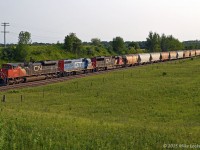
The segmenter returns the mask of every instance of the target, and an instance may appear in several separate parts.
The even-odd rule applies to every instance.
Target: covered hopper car
[[[191,58],[192,57],[196,56],[196,51],[195,50],[191,50],[190,53]]]
[[[184,52],[182,51],[177,51],[177,59],[182,59],[184,56]]]
[[[151,61],[151,55],[148,53],[144,53],[142,54],[138,54],[138,63],[140,64],[144,64],[152,62]]]
[[[170,51],[170,52],[169,56],[170,60],[174,60],[178,58],[178,53],[175,51]]]
[[[196,50],[196,56],[200,56],[200,50]]]
[[[169,55],[170,57],[169,52],[161,52],[161,61],[165,61],[169,60]]]
[[[159,53],[150,53],[151,61],[152,62],[159,62],[161,57],[161,54]]]
[[[183,53],[183,57],[186,58],[190,57],[191,56],[191,52],[189,50],[185,50]]]
[[[122,56],[123,57],[124,65],[125,66],[131,66],[139,64],[138,63],[138,55],[136,54],[131,54]]]

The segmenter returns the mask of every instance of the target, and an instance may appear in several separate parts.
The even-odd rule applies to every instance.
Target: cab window
[[[5,69],[12,69],[12,66],[8,65],[2,65],[2,68]]]

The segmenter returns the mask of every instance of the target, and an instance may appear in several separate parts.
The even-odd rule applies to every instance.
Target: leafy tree
[[[129,48],[133,48],[137,50],[138,49],[140,49],[139,43],[137,42],[130,42],[128,45]]]
[[[92,45],[97,46],[101,46],[101,40],[97,38],[92,38],[91,41]]]
[[[162,34],[161,41],[161,48],[163,52],[167,51],[168,49],[168,40],[165,34]]]
[[[148,42],[144,41],[141,41],[136,43],[140,44],[139,45],[140,49],[147,49],[147,44],[146,43]]]
[[[5,48],[1,51],[1,59],[8,60],[8,61],[16,59],[15,58],[15,49],[12,45],[11,47]]]
[[[77,54],[78,53],[80,52],[81,44],[82,46],[82,41],[77,37],[75,33],[71,33],[65,37],[64,42],[64,46],[66,49],[66,50]]]
[[[175,38],[171,35],[167,36],[164,34],[162,34],[161,38],[160,35],[156,33],[150,32],[146,42],[147,44],[147,48],[149,52],[160,51],[162,50],[163,51],[179,50],[183,49],[183,45],[179,40]]]
[[[26,59],[27,53],[28,55],[29,46],[27,45],[19,44],[16,49],[16,60],[19,61],[25,61]]]
[[[21,31],[19,34],[18,40],[18,44],[23,44],[24,45],[31,44],[31,34],[29,32],[25,31]]]
[[[183,49],[183,45],[179,40],[175,38],[171,35],[167,36],[164,34],[163,34],[161,38],[161,47],[162,51],[163,51],[178,50]]]
[[[122,54],[126,53],[126,49],[124,40],[122,39],[124,38],[118,37],[117,37],[113,39],[112,43],[113,51],[117,53],[118,54]]]
[[[196,40],[194,41],[185,41],[183,42],[184,48],[189,50],[196,49],[200,49],[200,41]]]
[[[28,32],[21,31],[19,34],[18,40],[18,44],[16,48],[16,60],[19,61],[25,61],[28,51],[29,47],[28,44],[32,43],[31,42],[31,34]]]
[[[154,52],[155,51],[156,52],[161,51],[160,45],[161,41],[159,34],[151,32],[150,31],[148,38],[147,37],[147,41],[146,45],[147,43],[147,48],[149,52]]]

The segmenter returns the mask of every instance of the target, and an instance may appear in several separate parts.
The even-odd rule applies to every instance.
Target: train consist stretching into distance
[[[176,51],[164,52],[152,53],[132,54],[120,56],[115,56],[103,57],[105,56],[91,58],[69,59],[60,60],[54,61],[44,61],[25,63],[11,63],[3,64],[0,70],[0,85],[8,85],[34,81],[48,79],[55,78],[72,75],[79,73],[96,72],[102,70],[112,69],[122,67],[127,67],[137,65],[166,61],[173,60],[188,58],[198,56],[200,56],[200,50],[187,50],[183,51]]]

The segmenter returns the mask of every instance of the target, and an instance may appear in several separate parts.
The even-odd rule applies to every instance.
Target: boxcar
[[[177,51],[177,57],[178,59],[182,59],[184,56],[184,51]]]
[[[131,54],[129,55],[124,55],[123,57],[124,65],[126,66],[130,66],[138,64],[138,55],[136,54]]]
[[[196,55],[196,51],[195,50],[191,50],[190,53],[191,53],[191,57],[197,56]]]
[[[159,53],[150,53],[151,62],[159,62],[161,57],[161,54]]]
[[[161,52],[161,61],[164,61],[169,60],[169,52]]]
[[[151,57],[149,53],[145,53],[143,54],[138,54],[138,63],[141,64],[150,63],[151,59],[150,57]]]
[[[191,55],[191,54],[190,50],[185,50],[183,54],[183,57],[186,58],[190,57]]]
[[[175,51],[170,51],[170,57],[169,55],[170,59],[170,60],[174,60],[177,59],[178,55],[179,54]]]

